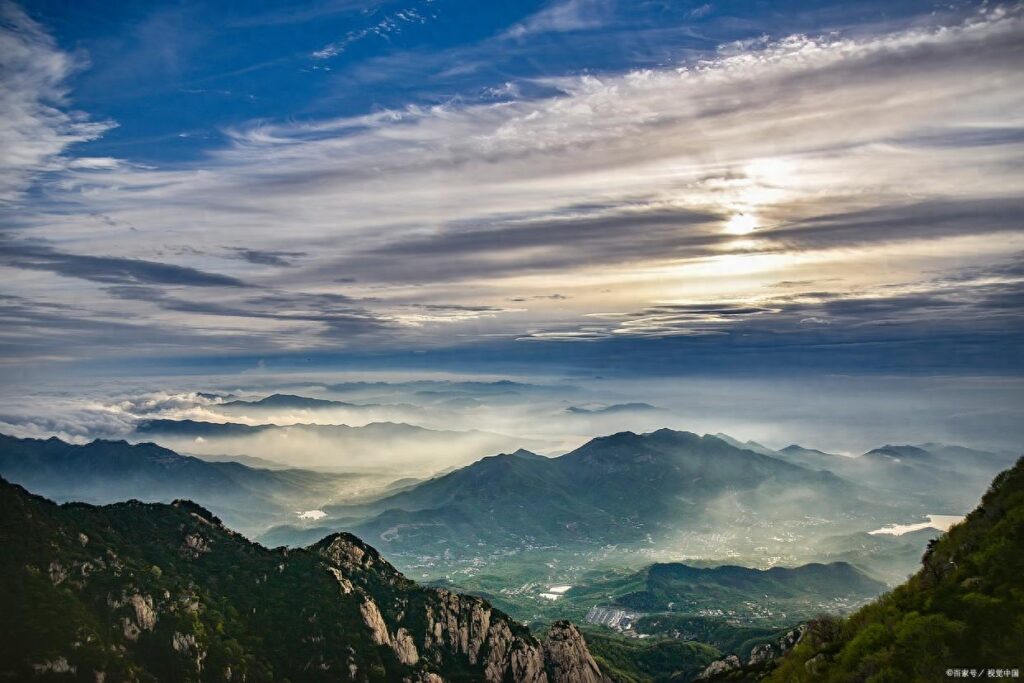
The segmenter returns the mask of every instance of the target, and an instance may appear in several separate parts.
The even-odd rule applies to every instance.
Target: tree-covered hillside
[[[577,629],[566,622],[554,623],[544,643],[482,599],[416,586],[353,535],[335,534],[303,550],[266,549],[225,528],[210,512],[193,503],[147,504],[134,501],[101,507],[75,503],[59,506],[0,479],[0,680],[152,681],[392,681],[429,682],[524,681],[544,683],[605,681]]]
[[[919,572],[900,587],[845,620],[822,619],[812,623],[806,638],[774,671],[770,680],[787,683],[804,681],[896,683],[945,680],[949,669],[992,670],[1024,669],[1024,458],[1012,468],[998,475],[979,506],[965,520],[930,545]]]

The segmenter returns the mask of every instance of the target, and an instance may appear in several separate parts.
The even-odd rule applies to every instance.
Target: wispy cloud
[[[111,122],[90,121],[85,114],[67,110],[67,78],[84,65],[83,58],[61,51],[43,28],[10,1],[4,0],[0,4],[0,151],[0,203],[11,203],[21,198],[35,176],[46,171],[58,171],[68,166],[69,162],[65,155],[69,147],[77,143],[94,139],[114,126]],[[79,168],[90,165],[90,159],[79,159],[74,162]]]
[[[58,275],[104,283],[183,285],[199,287],[245,287],[245,283],[233,277],[200,271],[194,268],[139,259],[65,253],[44,245],[0,239],[0,265],[15,268],[53,272]]]
[[[388,13],[379,18],[371,14],[370,18],[372,23],[361,28],[351,30],[341,39],[333,42],[315,51],[311,55],[314,59],[321,60],[329,59],[342,53],[350,46],[368,37],[386,38],[401,33],[408,25],[421,24],[426,24],[430,15],[427,10],[413,6]],[[431,0],[427,0],[428,6]]]
[[[306,252],[290,251],[275,251],[243,248],[241,247],[234,247],[230,249],[241,259],[253,264],[274,266],[281,267],[289,267],[294,265],[294,260],[308,255]]]
[[[593,29],[599,26],[610,17],[610,0],[554,0],[549,6],[510,28],[505,35],[512,38],[521,38],[535,34]]]
[[[958,18],[853,34],[797,35],[731,46],[679,67],[553,78],[503,90],[500,101],[452,100],[341,118],[263,121],[228,129],[228,144],[195,161],[146,168],[123,160],[66,159],[70,133],[58,133],[51,152],[30,158],[11,175],[15,196],[36,176],[34,210],[19,212],[3,265],[34,276],[19,278],[12,294],[44,303],[58,301],[61,275],[100,284],[82,291],[98,314],[124,308],[202,337],[246,331],[254,346],[295,350],[367,335],[391,345],[427,346],[515,339],[605,339],[739,334],[826,335],[837,341],[875,316],[929,328],[935,311],[990,311],[1017,296],[1011,285],[982,296],[981,282],[961,280],[929,294],[935,272],[954,273],[1004,260],[1024,247],[1019,227],[1022,126],[1013,113],[1024,107],[1024,16],[1019,8],[990,7]],[[575,30],[604,19],[599,4],[565,1],[521,23],[524,31]],[[13,97],[38,125],[78,119],[58,108],[40,115],[30,104],[50,95],[22,86]],[[59,67],[58,90],[71,62],[36,25],[28,24]],[[172,287],[222,287],[224,299],[196,304]],[[18,61],[15,82],[39,81],[27,64]],[[818,297],[824,279],[832,291]]]

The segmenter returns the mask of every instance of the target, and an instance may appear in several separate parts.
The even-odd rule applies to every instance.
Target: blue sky
[[[700,374],[732,377],[772,374],[1020,375],[1021,366],[1021,153],[1024,149],[1024,13],[1017,3],[838,2],[615,2],[611,0],[318,2],[202,3],[4,2],[0,25],[1,95],[0,234],[0,373],[133,372],[138,369],[352,368],[580,374]]]
[[[200,3],[36,2],[23,6],[68,52],[81,51],[88,64],[68,79],[75,105],[96,119],[117,121],[117,127],[75,152],[158,163],[202,158],[204,152],[229,143],[222,130],[257,119],[314,121],[324,117],[354,116],[378,109],[509,98],[509,87],[543,96],[546,89],[530,79],[678,66],[708,55],[727,42],[809,31],[868,29],[873,22],[908,22],[922,12],[923,3],[841,3],[771,2],[614,2],[594,0],[567,2],[453,2],[422,0],[411,2]],[[933,4],[947,12],[949,4]]]

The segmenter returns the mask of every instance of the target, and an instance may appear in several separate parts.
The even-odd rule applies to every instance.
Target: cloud
[[[607,18],[609,3],[605,0],[556,0],[547,7],[509,29],[506,33],[506,37],[519,39],[536,34],[594,29],[601,25]]]
[[[415,236],[371,249],[329,265],[328,268],[355,273],[363,280],[384,279],[388,280],[435,281],[530,271],[543,271],[572,266],[584,261],[591,264],[620,263],[674,255],[692,255],[711,252],[702,249],[723,240],[713,234],[692,232],[692,228],[716,224],[723,219],[713,213],[678,208],[659,210],[610,212],[571,216],[534,218],[488,225],[485,229],[462,226],[427,236]],[[404,261],[402,269],[388,268],[397,258]]]
[[[311,57],[317,60],[326,60],[337,56],[342,53],[350,46],[370,36],[376,36],[382,39],[402,32],[408,24],[427,24],[428,17],[419,8],[409,7],[386,14],[382,18],[367,26],[349,31],[342,39],[331,43],[311,53]]]
[[[974,234],[995,234],[1020,231],[1021,227],[1020,218],[1024,213],[1024,200],[1016,197],[992,197],[988,198],[942,199],[938,198],[906,204],[895,204],[848,212],[821,215],[788,223],[763,233],[764,238],[782,247],[809,249],[915,240]]]
[[[709,3],[705,3],[694,8],[689,14],[690,18],[695,19],[699,19],[711,14],[714,10],[714,6]]]
[[[1016,263],[1005,263],[979,269],[967,268],[927,281],[897,285],[883,285],[851,291],[807,291],[791,294],[772,292],[743,302],[693,303],[665,303],[634,311],[590,314],[585,322],[532,331],[520,339],[529,340],[588,341],[729,335],[734,339],[781,348],[807,349],[810,343],[819,352],[825,348],[869,342],[877,347],[932,343],[934,353],[960,353],[964,347],[991,344],[993,348],[1019,343],[1019,330],[1024,317],[1024,273]],[[707,350],[694,347],[693,352],[698,356]],[[1012,355],[1000,361],[1013,363]]]
[[[235,252],[238,258],[242,259],[250,263],[260,265],[267,265],[281,267],[289,267],[294,265],[294,259],[308,255],[307,252],[295,251],[277,251],[253,249],[235,247],[230,249]]]
[[[205,272],[189,267],[138,259],[72,254],[58,251],[48,246],[0,239],[0,265],[17,268],[52,272],[64,276],[104,283],[185,285],[199,287],[244,287],[246,283],[228,276]]]
[[[130,286],[108,287],[106,291],[118,299],[146,302],[166,310],[202,316],[276,321],[290,323],[313,323],[320,329],[312,336],[334,341],[354,338],[375,331],[382,331],[391,323],[354,304],[352,300],[342,295],[322,294],[264,292],[238,299],[213,301],[180,298],[154,287]]]
[[[99,310],[95,307],[36,300],[17,296],[2,296],[0,300],[0,366],[9,371],[15,370],[28,360],[46,363],[104,357],[114,355],[124,361],[125,339],[131,340],[133,348],[146,348],[151,356],[179,352],[190,347],[193,353],[232,352],[244,347],[246,337],[220,331],[197,335],[181,326],[167,324],[163,321],[127,315],[124,310]]]
[[[248,339],[249,348],[293,353],[327,346],[351,336],[385,346],[417,348],[511,340],[711,338],[749,333],[802,342],[818,334],[840,342],[851,328],[936,330],[935,313],[972,320],[983,314],[1009,316],[1015,293],[1009,285],[984,292],[976,279],[935,281],[938,276],[990,265],[1022,250],[1019,158],[1024,140],[1009,114],[1024,106],[1024,17],[1021,9],[991,6],[950,19],[944,14],[846,32],[783,36],[724,48],[655,69],[579,74],[516,82],[496,100],[451,98],[348,117],[263,120],[229,127],[226,143],[197,158],[150,166],[104,157],[70,157],[70,133],[17,168],[16,194],[32,183],[33,209],[20,211],[0,249],[4,264],[19,269],[10,294],[41,305],[63,301],[67,276],[102,285],[77,291],[78,303],[103,318],[123,309],[205,347],[209,339]],[[41,82],[58,91],[74,62],[33,24],[18,37],[60,66],[48,82],[28,61],[14,63],[17,111],[37,112],[42,94],[25,84]],[[606,19],[598,3],[568,2],[553,4],[521,25],[533,31],[575,30]],[[176,287],[216,287],[217,300],[194,302]],[[735,216],[745,216],[749,235],[727,231]],[[140,351],[136,338],[125,335],[120,345]]]
[[[83,65],[82,58],[62,52],[42,27],[11,2],[0,1],[0,150],[0,204],[18,202],[32,181],[40,172],[57,171],[67,167],[69,159],[64,155],[73,144],[95,139],[114,126],[112,122],[90,121],[84,114],[62,110],[67,100],[67,79]],[[88,162],[81,158],[75,162],[80,169]]]

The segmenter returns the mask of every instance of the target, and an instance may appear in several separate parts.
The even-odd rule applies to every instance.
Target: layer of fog
[[[908,524],[893,524],[868,532],[873,535],[885,535],[900,536],[915,531],[926,529],[935,529],[943,532],[947,531],[955,524],[962,522],[966,517],[962,515],[938,515],[928,514],[928,521]]]
[[[593,437],[626,430],[643,432],[665,427],[712,434],[722,432],[742,440],[752,439],[776,449],[792,443],[831,452],[857,454],[886,443],[946,442],[1015,452],[1024,434],[1024,383],[1020,379],[963,377],[929,378],[832,376],[801,380],[704,378],[624,380],[536,377],[496,383],[504,377],[406,377],[323,373],[314,375],[242,374],[228,376],[166,377],[84,383],[71,381],[43,386],[7,386],[0,394],[0,431],[18,436],[59,437],[79,444],[97,438],[155,441],[184,452],[207,456],[228,455],[258,456],[281,464],[338,468],[377,467],[414,477],[455,467],[488,454],[523,447],[549,456],[564,453]],[[135,433],[139,423],[154,419],[283,426],[304,424],[364,426],[382,422],[406,423],[427,429],[465,432],[439,441],[414,437],[348,447],[304,430],[275,430],[233,439],[190,438]],[[277,408],[225,403],[259,400],[275,392],[356,404],[321,408]]]

